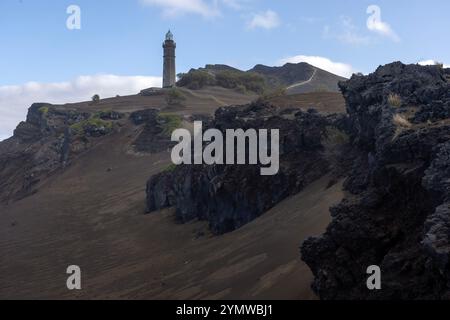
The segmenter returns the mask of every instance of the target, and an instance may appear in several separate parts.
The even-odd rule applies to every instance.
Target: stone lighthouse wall
[[[174,41],[170,40],[166,40],[163,45],[164,51],[164,55],[163,78],[163,87],[171,87],[175,86],[176,80],[176,72],[175,57],[175,53],[176,45]]]

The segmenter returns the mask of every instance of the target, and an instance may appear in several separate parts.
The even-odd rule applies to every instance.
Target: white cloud
[[[316,67],[321,69],[343,77],[349,78],[352,74],[356,72],[356,71],[351,65],[339,62],[335,62],[327,58],[318,56],[312,56],[299,55],[281,59],[279,62],[279,64],[283,65],[287,63],[296,63],[305,62]]]
[[[423,66],[430,65],[434,65],[441,64],[441,62],[436,61],[438,60],[433,60],[432,59],[428,60],[425,60],[418,62],[418,64]],[[444,68],[450,68],[450,65],[448,64],[443,63]]]
[[[70,81],[65,82],[47,83],[31,82],[21,85],[0,86],[0,141],[12,135],[12,132],[20,121],[25,121],[27,110],[33,102],[45,102],[59,104],[74,102],[87,101],[95,94],[99,94],[101,98],[112,97],[118,95],[138,94],[142,89],[152,87],[160,87],[162,82],[161,77],[131,76],[101,75],[96,75],[92,76],[80,76]]]
[[[354,24],[351,18],[347,16],[341,16],[339,25],[338,32],[333,32],[329,25],[326,25],[323,27],[322,36],[325,39],[335,39],[342,43],[351,45],[355,46],[364,45],[368,45],[373,42],[371,37],[364,35],[360,34],[358,27],[354,25]]]
[[[168,17],[172,17],[181,15],[186,14],[198,14],[204,17],[209,18],[214,17],[220,15],[217,1],[209,2],[202,0],[140,0],[142,4],[147,5],[158,7],[162,8],[163,12],[163,16]]]
[[[248,2],[248,0],[221,0],[222,3],[226,6],[236,10],[242,10],[246,2]]]
[[[225,7],[240,11],[245,9],[248,3],[254,0],[139,0],[143,5],[157,7],[161,8],[163,16],[171,18],[186,14],[197,14],[207,18],[217,17],[221,15],[221,9]]]
[[[367,28],[371,31],[383,36],[387,37],[396,42],[400,42],[400,38],[388,23],[382,20],[381,15],[381,8],[376,5],[370,5],[367,9],[367,14],[371,14],[367,21]]]
[[[267,10],[267,11],[259,13],[253,15],[252,19],[248,22],[248,28],[252,29],[259,28],[267,29],[271,29],[275,28],[279,26],[281,22],[279,17],[277,13],[271,10]]]
[[[343,29],[343,33],[338,35],[337,39],[341,42],[353,45],[366,45],[370,44],[371,41],[369,37],[361,35],[358,32],[358,28],[354,25],[352,20],[351,18],[346,16],[342,16],[341,18],[341,22]]]

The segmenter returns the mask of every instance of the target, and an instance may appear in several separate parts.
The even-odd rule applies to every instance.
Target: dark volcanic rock
[[[130,115],[130,118],[135,125],[143,125],[142,130],[133,143],[133,145],[136,151],[141,152],[158,153],[169,149],[169,148],[175,144],[171,141],[171,130],[172,130],[181,123],[181,117],[176,115],[165,116],[160,114],[158,109],[153,108],[134,112]]]
[[[156,120],[159,110],[155,108],[151,108],[153,109],[138,110],[140,111],[133,112],[130,116],[131,121],[132,120],[135,125],[141,125],[149,122],[153,124]]]
[[[273,176],[260,176],[260,165],[183,165],[167,171],[151,178],[147,185],[147,202],[148,212],[175,205],[177,219],[183,223],[195,219],[207,220],[213,232],[219,234],[235,230],[259,216],[285,198],[298,192],[314,180],[329,172],[330,164],[324,155],[322,141],[325,137],[326,127],[331,125],[332,120],[312,112],[308,113],[295,110],[287,114],[270,105],[255,103],[246,106],[221,108],[216,112],[214,120],[204,125],[204,129],[215,128],[225,133],[225,129],[280,129],[280,169],[278,174]]]
[[[124,116],[115,112],[90,113],[64,108],[42,103],[35,103],[29,109],[26,121],[19,124],[14,132],[13,137],[0,143],[0,202],[4,203],[20,199],[36,192],[40,182],[58,170],[67,166],[74,157],[91,146],[94,138],[108,134],[114,131],[114,122]]]
[[[355,158],[355,164],[344,186],[352,193],[338,205],[331,209],[333,219],[324,235],[306,240],[301,247],[302,258],[311,268],[315,277],[313,288],[322,299],[450,299],[450,271],[449,266],[450,242],[450,211],[449,207],[450,189],[450,122],[437,120],[448,120],[447,107],[450,101],[450,87],[445,78],[444,69],[434,66],[404,65],[400,63],[394,63],[380,68],[370,76],[355,76],[349,81],[340,85],[346,99],[349,118],[349,128],[354,148],[359,154]],[[366,270],[371,264],[380,266],[382,273],[382,290],[369,291],[366,286],[367,275]],[[388,98],[390,94],[397,94],[401,99],[401,105],[391,106]]]

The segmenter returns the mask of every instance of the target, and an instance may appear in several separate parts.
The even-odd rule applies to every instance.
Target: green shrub
[[[212,85],[216,84],[214,78],[210,73],[204,71],[198,70],[191,70],[190,72],[181,74],[178,75],[180,79],[177,83],[177,86],[182,87],[186,87],[190,89],[195,90],[200,89],[206,86]]]
[[[173,172],[177,167],[178,166],[172,163],[166,167],[163,171],[164,172]]]
[[[75,134],[84,134],[86,129],[90,127],[99,128],[103,127],[104,128],[108,130],[112,130],[113,126],[112,122],[103,120],[99,118],[95,117],[95,114],[93,117],[71,125],[70,128]]]
[[[123,117],[123,115],[110,109],[106,109],[95,113],[90,117],[95,118],[97,118],[105,120],[117,120]]]
[[[251,91],[258,93],[264,92],[265,86],[265,79],[261,75],[254,73],[241,72],[231,71],[222,71],[216,74],[216,85],[226,88],[231,89],[235,89],[241,86],[243,86],[246,90]]]
[[[38,109],[41,114],[45,116],[49,111],[49,107],[44,106]]]
[[[161,113],[158,117],[159,122],[162,122],[163,126],[163,134],[170,137],[171,136],[173,131],[181,127],[182,123],[182,119],[181,116],[173,114],[168,114]]]
[[[193,90],[200,89],[206,86],[218,86],[226,88],[239,90],[239,92],[250,91],[258,93],[262,93],[266,87],[264,77],[256,73],[234,71],[228,70],[218,72],[214,75],[208,72],[200,70],[192,70],[186,74],[179,74],[180,79],[177,84],[180,87],[186,87]]]
[[[185,95],[184,95],[180,89],[176,88],[170,88],[165,97],[166,102],[168,106],[178,106],[183,105],[183,104],[186,99]]]
[[[239,78],[241,84],[245,86],[247,90],[252,91],[256,93],[263,93],[266,88],[265,80],[264,77],[256,73],[243,73]]]
[[[261,104],[270,102],[273,99],[286,96],[286,88],[284,87],[279,87],[272,89],[268,89],[264,90],[262,94],[260,94],[258,98],[256,100],[257,103]]]
[[[96,94],[91,97],[93,98],[91,98],[93,103],[96,104],[100,102],[100,96],[97,94]]]

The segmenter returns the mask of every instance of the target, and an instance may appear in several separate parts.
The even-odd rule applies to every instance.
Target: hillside
[[[168,115],[178,116],[187,127],[193,118],[210,116],[221,106],[248,103],[257,97],[250,94],[241,95],[232,90],[213,87],[194,91],[182,89],[186,98],[185,106],[174,109],[165,105],[165,95],[144,96],[138,95],[100,100],[99,105],[86,102],[63,105],[36,104],[30,109],[27,121],[19,125],[14,137],[0,144],[1,191],[0,218],[0,250],[7,258],[0,265],[0,298],[95,298],[142,298],[146,299],[219,298],[257,299],[264,298],[308,299],[315,298],[309,286],[313,276],[299,259],[297,246],[308,236],[321,234],[330,220],[327,208],[343,197],[339,183],[328,189],[330,177],[325,177],[274,207],[261,218],[232,233],[218,237],[211,234],[205,222],[195,221],[186,225],[176,224],[174,211],[168,208],[149,215],[144,215],[146,199],[145,185],[148,178],[166,170],[170,164],[167,136],[163,134]],[[67,292],[65,270],[69,264],[79,264],[83,271],[83,290],[78,293]],[[315,103],[343,110],[342,98],[327,99],[322,103],[323,96],[310,95],[304,98],[299,94],[297,105],[305,110]],[[143,138],[157,149],[144,151],[136,142]],[[68,127],[83,129],[82,134],[78,131],[66,137]],[[160,108],[162,117],[156,116]]]
[[[288,63],[281,67],[269,67],[262,65],[257,65],[248,72],[254,72],[262,75],[266,78],[268,83],[273,87],[282,86],[287,88],[287,94],[295,94],[313,92],[339,92],[338,82],[348,80],[344,78],[318,68],[306,63],[300,63],[296,64]]]
[[[257,65],[253,68],[247,71],[242,71],[232,67],[224,65],[208,65],[203,68],[195,69],[190,70],[187,74],[182,74],[178,86],[187,87],[193,89],[198,89],[208,85],[220,86],[240,91],[244,90],[253,91],[259,93],[285,87],[287,94],[295,94],[317,92],[339,92],[338,83],[346,79],[315,67],[306,63],[301,63],[295,64],[289,63],[279,67],[272,67],[261,65]]]
[[[0,298],[183,299],[364,299],[449,299],[450,213],[450,161],[450,70],[435,66],[406,65],[396,62],[379,68],[369,76],[357,75],[339,85],[343,93],[317,92],[260,99],[254,94],[213,86],[192,90],[183,87],[176,92],[185,98],[175,105],[167,102],[174,90],[162,90],[150,95],[138,95],[65,105],[35,104],[30,107],[26,121],[19,124],[12,138],[0,143],[0,250],[5,258],[0,265]],[[206,126],[223,131],[233,128],[280,129],[279,172],[272,176],[260,176],[261,165],[172,165],[170,159],[170,133],[179,126],[192,130],[194,120],[202,120]],[[83,269],[83,290],[74,293],[66,290],[65,268],[74,263]],[[383,290],[367,291],[367,269],[369,265],[379,265],[383,271]]]

